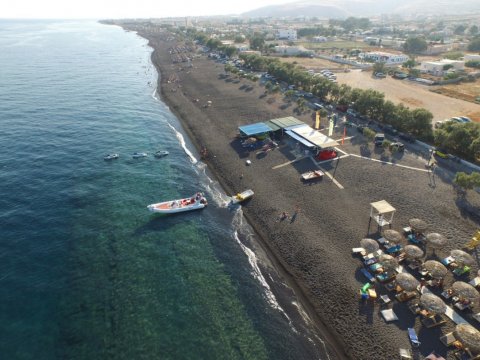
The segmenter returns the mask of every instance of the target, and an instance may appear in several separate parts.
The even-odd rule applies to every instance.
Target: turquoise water
[[[281,303],[292,305],[291,291],[272,273],[261,272],[262,265],[250,249],[251,230],[242,223],[241,210],[231,211],[224,207],[225,196],[216,183],[208,177],[204,165],[198,161],[177,120],[155,96],[156,73],[150,62],[151,50],[144,39],[117,27],[102,25],[92,21],[1,21],[0,27],[0,194],[0,358],[5,359],[275,359],[324,358],[322,345],[298,314],[285,313]],[[151,203],[190,195],[200,190],[205,192],[210,204],[206,210],[167,217],[151,216],[145,207]],[[160,149],[170,151],[169,157],[155,159],[151,154]],[[102,156],[113,152],[121,154],[118,160],[106,162]],[[132,159],[131,154],[137,151],[150,153],[146,159]]]

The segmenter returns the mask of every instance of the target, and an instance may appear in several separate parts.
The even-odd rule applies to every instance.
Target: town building
[[[369,60],[375,62],[382,62],[386,64],[386,65],[397,64],[401,64],[409,60],[408,56],[404,54],[396,54],[384,52],[370,52],[366,53],[360,53],[358,57],[364,60]]]
[[[280,46],[275,46],[275,52],[282,55],[286,55],[293,56],[301,54],[309,55],[313,55],[314,51],[313,50],[309,50],[305,48],[302,46],[296,46],[278,45]]]
[[[480,61],[480,54],[467,54],[464,56],[464,60],[465,62],[470,61]]]
[[[279,29],[278,31],[277,29],[276,37],[277,39],[282,40],[282,39],[292,41],[297,40],[297,31],[294,29]]]
[[[464,70],[464,66],[465,62],[463,61],[455,60],[443,59],[439,61],[428,61],[422,62],[420,68],[421,72],[427,73],[431,74],[435,76],[442,76],[451,69],[458,70]]]

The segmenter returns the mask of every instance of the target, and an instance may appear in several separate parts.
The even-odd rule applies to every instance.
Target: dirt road
[[[348,73],[337,73],[337,80],[339,84],[347,84],[353,87],[365,89],[373,89],[385,93],[385,98],[392,101],[397,104],[402,103],[411,108],[424,108],[433,113],[433,122],[456,116],[468,116],[475,121],[480,121],[480,105],[449,97],[434,93],[429,91],[430,87],[412,82],[407,80],[399,80],[389,77],[381,79],[372,77],[371,72],[363,72],[359,70],[353,70]]]

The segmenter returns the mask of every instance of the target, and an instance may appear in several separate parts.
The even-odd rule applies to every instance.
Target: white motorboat
[[[147,153],[141,152],[136,152],[132,154],[132,157],[135,158],[140,158],[147,157],[148,155]]]
[[[206,199],[202,193],[199,192],[189,198],[179,199],[162,202],[149,205],[147,207],[151,212],[167,214],[172,213],[176,213],[189,211],[202,209],[208,205],[208,203]]]
[[[164,150],[160,150],[160,151],[155,152],[154,156],[158,158],[164,157],[170,154],[169,153],[169,152]]]
[[[109,154],[105,156],[104,155],[104,160],[108,160],[106,161],[110,160],[117,159],[119,158],[119,154],[113,153],[114,154]]]
[[[231,197],[231,199],[230,204],[233,205],[238,204],[252,197],[253,197],[254,193],[253,190],[249,189],[246,190]]]

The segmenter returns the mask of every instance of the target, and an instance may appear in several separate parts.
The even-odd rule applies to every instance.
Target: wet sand
[[[251,188],[256,194],[243,208],[244,215],[262,239],[263,245],[279,268],[284,271],[316,323],[319,332],[339,359],[397,359],[399,347],[410,348],[406,327],[415,327],[422,343],[419,353],[426,356],[434,349],[448,358],[454,356],[437,340],[442,334],[453,330],[453,323],[449,322],[441,328],[430,329],[422,328],[419,318],[410,313],[405,304],[395,303],[391,306],[401,320],[387,324],[380,315],[380,303],[362,302],[359,297],[359,289],[367,281],[360,272],[363,263],[351,254],[351,248],[359,246],[359,240],[367,236],[378,237],[373,226],[368,230],[370,203],[384,199],[397,208],[392,228],[399,230],[414,216],[428,221],[431,230],[446,235],[450,242],[446,249],[437,251],[436,256],[429,251],[426,258],[446,257],[451,249],[464,245],[479,226],[480,195],[471,192],[464,201],[459,198],[449,182],[451,174],[439,167],[434,177],[423,170],[426,161],[421,154],[409,153],[395,157],[376,152],[371,145],[368,154],[360,146],[363,138],[350,128],[347,135],[355,136],[339,148],[347,154],[362,155],[407,166],[413,169],[362,159],[351,155],[334,162],[323,164],[323,168],[336,178],[336,183],[325,177],[322,181],[304,185],[300,180],[300,173],[316,168],[309,158],[286,164],[299,157],[288,138],[281,138],[279,149],[263,154],[243,150],[236,138],[237,126],[292,115],[312,125],[312,113],[296,114],[296,104],[286,105],[280,96],[264,95],[264,87],[245,79],[223,78],[223,65],[208,59],[203,55],[197,55],[190,66],[186,63],[173,64],[168,50],[177,43],[158,33],[140,33],[154,49],[152,60],[160,73],[158,85],[162,99],[178,117],[198,151],[205,146],[209,154],[204,160],[227,192],[231,194]],[[278,221],[278,216],[283,210],[293,214],[297,205],[301,210],[293,220]],[[384,286],[376,286],[379,294],[388,293]],[[340,139],[344,128],[338,128],[334,138]],[[446,285],[454,280],[450,273]],[[253,163],[246,167],[247,158]]]

